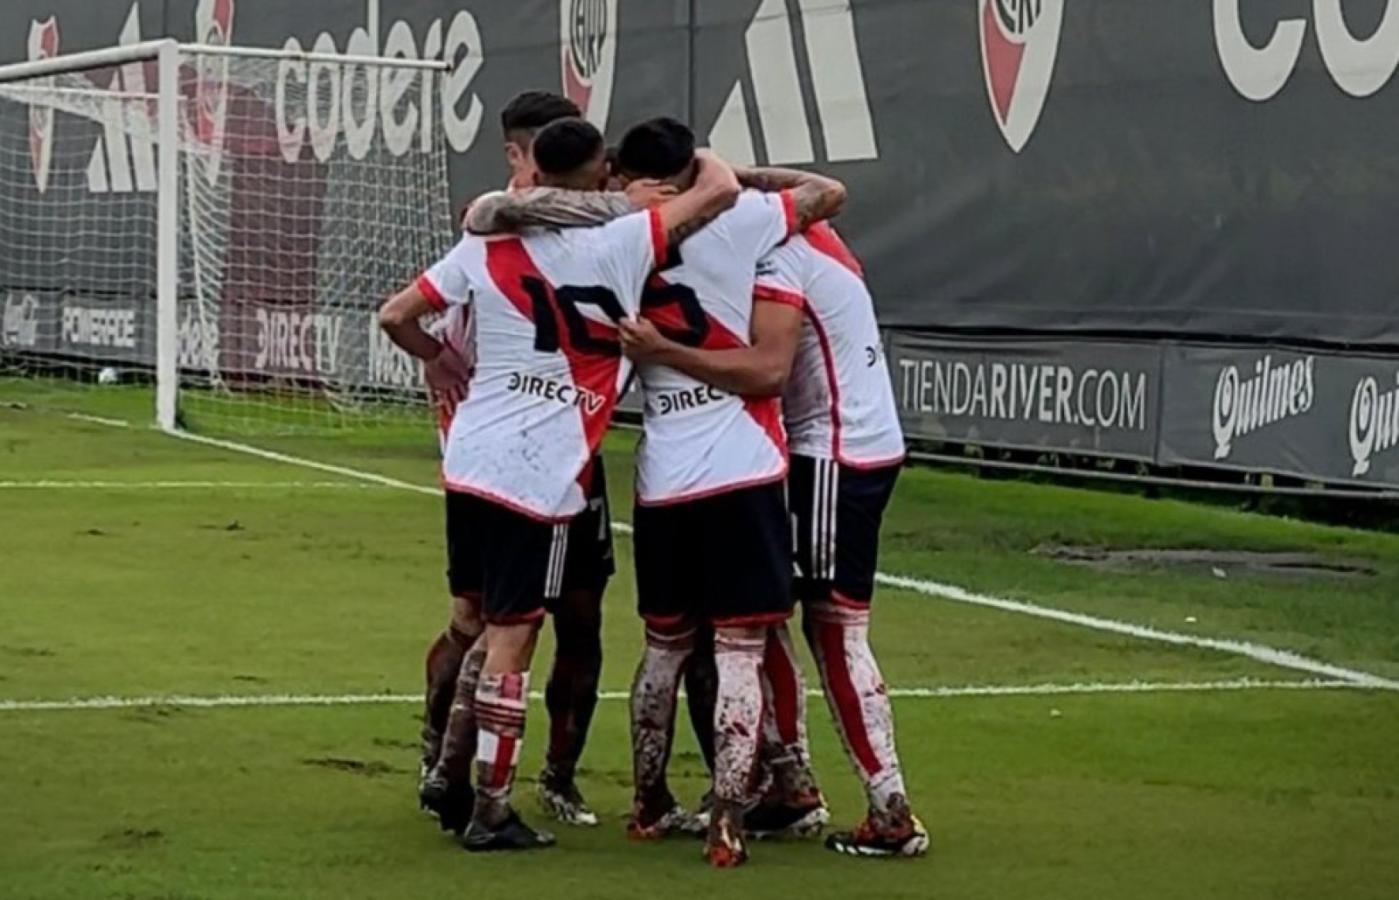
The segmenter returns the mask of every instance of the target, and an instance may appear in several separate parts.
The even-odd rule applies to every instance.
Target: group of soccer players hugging
[[[858,261],[827,222],[846,202],[842,183],[804,171],[732,166],[696,146],[690,128],[668,117],[637,123],[613,149],[563,96],[531,91],[514,98],[501,115],[512,182],[467,207],[460,243],[381,308],[380,324],[396,344],[420,360],[441,420],[451,622],[429,649],[420,801],[469,851],[522,850],[550,846],[555,837],[524,823],[510,802],[525,728],[531,660],[545,613],[553,615],[558,650],[544,695],[551,725],[539,796],[549,815],[572,826],[598,824],[574,778],[598,696],[602,595],[614,567],[600,443],[619,399],[634,379],[645,400],[633,522],[638,604],[646,635],[629,702],[635,791],[627,832],[638,841],[687,834],[705,837],[705,858],[719,868],[744,863],[747,837],[818,834],[830,816],[812,771],[805,731],[805,691],[788,622],[796,604],[833,718],[869,800],[869,815],[854,829],[829,835],[825,846],[853,856],[910,857],[927,852],[928,836],[910,808],[895,749],[891,705],[867,637],[880,523],[905,454],[873,305]],[[693,728],[712,776],[711,789],[693,812],[678,804],[665,779],[682,682]]]

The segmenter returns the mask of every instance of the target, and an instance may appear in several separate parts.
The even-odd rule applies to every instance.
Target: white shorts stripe
[[[834,580],[836,565],[836,529],[838,502],[839,464],[835,460],[818,459],[814,461],[810,533],[810,577],[820,580]]]
[[[569,523],[558,523],[553,526],[550,549],[549,561],[545,581],[545,597],[551,599],[557,598],[561,592],[565,566],[568,533]]]
[[[825,490],[825,579],[835,582],[835,524],[841,496],[841,464],[829,458],[825,463],[830,469]]]

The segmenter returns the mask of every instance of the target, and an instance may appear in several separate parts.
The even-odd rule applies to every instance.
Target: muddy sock
[[[763,636],[751,637],[721,633],[715,638],[715,659],[718,676],[718,688],[715,718],[716,750],[714,777],[714,794],[717,803],[742,804],[749,800],[757,757],[764,704],[761,677],[761,667],[765,640]]]
[[[647,627],[646,646],[633,682],[630,709],[636,810],[648,819],[662,814],[675,804],[668,786],[666,772],[673,741],[678,684],[693,647],[694,629],[687,627],[665,630]]]

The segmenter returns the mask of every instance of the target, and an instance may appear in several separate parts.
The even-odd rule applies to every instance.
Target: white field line
[[[1196,636],[977,593],[952,585],[878,572],[877,580],[880,584],[950,601],[996,609],[1111,633],[1180,646],[1189,646],[1238,655],[1276,666],[1349,682],[1358,686],[1399,691],[1399,681],[1313,659],[1291,652],[1256,643]],[[266,450],[245,444],[200,436],[170,429],[167,434],[184,440],[378,484],[430,495],[440,495],[440,490],[354,469]],[[613,527],[618,533],[629,534],[633,531],[628,523],[616,522]]]
[[[131,424],[125,420],[78,413],[68,413],[66,418],[113,427],[128,428]]]
[[[1292,652],[1250,642],[1204,637],[1175,632],[1013,600],[975,593],[956,586],[902,576],[878,573],[875,580],[880,584],[957,602],[1012,612],[1083,627],[1181,646],[1190,646],[1244,656],[1267,664],[1351,682],[1359,686],[1399,691],[1399,681],[1322,662]]]
[[[1348,681],[1315,679],[1284,681],[1242,678],[1229,680],[1198,682],[1149,682],[1145,681],[946,686],[919,688],[891,688],[888,695],[897,699],[941,699],[971,697],[1090,695],[1133,693],[1228,692],[1262,690],[1325,690],[1330,689],[1371,690],[1375,688]],[[132,697],[107,696],[61,700],[0,700],[0,712],[100,710],[160,707],[215,708],[241,707],[338,706],[382,704],[417,704],[422,702],[421,694],[382,693],[378,694],[293,694],[197,696],[183,695]],[[601,701],[629,700],[629,692],[605,691],[598,694]],[[530,692],[530,700],[543,701],[542,692]],[[807,690],[808,697],[822,698],[820,690]]]
[[[233,490],[265,489],[288,490],[318,489],[381,490],[387,486],[354,481],[212,481],[118,481],[102,480],[80,481],[56,480],[36,480],[32,481],[0,481],[0,490],[56,490],[71,489],[94,490]]]

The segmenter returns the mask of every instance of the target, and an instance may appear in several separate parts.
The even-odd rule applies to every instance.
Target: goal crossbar
[[[238,56],[250,58],[287,59],[309,62],[321,62],[369,66],[391,66],[396,68],[447,71],[451,67],[444,60],[385,57],[298,51],[290,49],[185,43],[164,39],[65,54],[38,60],[0,65],[0,83],[40,77],[61,72],[72,72],[158,59],[162,47],[172,46],[182,53],[215,56]]]

